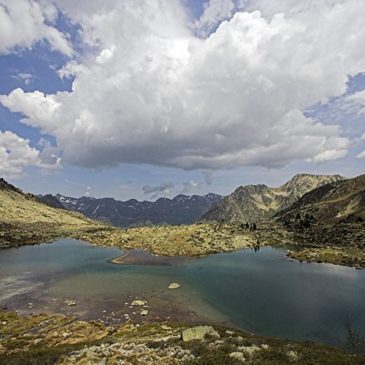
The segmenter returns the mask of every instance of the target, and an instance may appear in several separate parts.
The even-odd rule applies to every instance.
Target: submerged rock
[[[209,326],[199,326],[191,328],[182,331],[182,338],[184,342],[187,342],[193,340],[202,340],[208,334],[212,336],[219,337],[219,335],[215,329],[213,327]]]
[[[168,289],[178,289],[180,286],[180,284],[176,283],[171,283],[168,287]]]

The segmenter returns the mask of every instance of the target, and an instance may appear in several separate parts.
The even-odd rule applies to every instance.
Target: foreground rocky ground
[[[61,315],[48,315],[44,314],[22,317],[13,312],[0,311],[0,365],[55,364],[100,365],[157,364],[212,365],[223,364],[238,365],[242,364],[279,365],[283,364],[318,365],[361,365],[365,363],[365,356],[352,354],[336,348],[314,344],[309,342],[297,342],[261,337],[224,328],[214,328],[210,326],[201,326],[191,327],[184,325],[163,323],[143,324],[127,323],[118,327],[107,327],[99,323],[79,321],[72,317]]]

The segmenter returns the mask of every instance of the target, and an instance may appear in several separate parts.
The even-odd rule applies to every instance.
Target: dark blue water
[[[28,294],[34,292],[43,297],[75,298],[86,301],[91,306],[101,300],[122,304],[130,296],[151,298],[151,306],[180,306],[214,322],[223,322],[255,333],[286,338],[342,344],[345,338],[345,323],[350,320],[360,329],[365,329],[365,271],[325,264],[308,264],[286,260],[284,251],[280,249],[264,248],[257,252],[246,250],[225,254],[218,254],[195,260],[174,263],[172,266],[126,265],[111,264],[108,260],[122,254],[119,249],[98,247],[76,241],[64,240],[56,243],[10,249],[0,251],[0,301],[5,304],[9,299],[6,294],[28,285]],[[181,288],[173,291],[166,290],[170,282],[181,283]],[[43,283],[33,288],[32,283]]]

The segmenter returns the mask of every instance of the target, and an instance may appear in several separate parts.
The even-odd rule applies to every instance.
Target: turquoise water
[[[63,240],[54,243],[0,250],[0,303],[12,309],[27,310],[27,302],[32,302],[35,310],[73,311],[85,318],[97,318],[106,312],[117,312],[121,315],[125,312],[132,312],[127,303],[136,298],[148,299],[150,315],[147,319],[201,320],[230,325],[259,334],[304,340],[312,340],[342,345],[345,337],[345,322],[350,320],[360,329],[365,327],[365,271],[325,264],[307,264],[285,259],[285,251],[280,249],[263,248],[257,252],[246,250],[225,254],[219,254],[192,260],[174,260],[171,266],[161,265],[115,265],[108,261],[122,254],[120,249],[97,247],[73,240]],[[64,308],[63,299],[74,298],[79,304],[73,308]],[[166,289],[171,282],[181,283],[181,288],[174,290]]]

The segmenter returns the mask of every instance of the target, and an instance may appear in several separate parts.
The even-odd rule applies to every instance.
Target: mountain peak
[[[234,190],[234,192],[218,203],[213,206],[201,219],[203,221],[228,221],[255,222],[270,219],[279,211],[288,207],[306,193],[320,186],[336,181],[345,179],[338,175],[315,175],[302,173],[297,175],[281,186],[277,188],[272,188],[262,184],[241,186]]]

